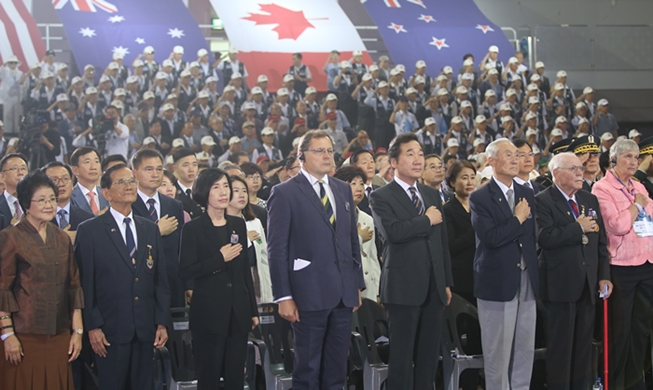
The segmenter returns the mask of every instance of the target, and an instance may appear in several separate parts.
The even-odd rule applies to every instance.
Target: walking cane
[[[608,390],[608,360],[609,362],[608,355],[608,299],[603,299],[603,310],[604,308],[603,317],[603,326],[604,324],[603,333],[603,341],[604,363],[604,390]]]

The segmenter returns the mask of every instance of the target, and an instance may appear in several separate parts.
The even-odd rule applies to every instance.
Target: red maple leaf
[[[307,28],[316,28],[305,18],[303,11],[295,11],[273,4],[259,4],[260,10],[267,14],[257,13],[249,13],[249,16],[241,18],[252,21],[257,25],[276,24],[277,26],[272,30],[278,32],[278,39],[291,39],[296,40]]]

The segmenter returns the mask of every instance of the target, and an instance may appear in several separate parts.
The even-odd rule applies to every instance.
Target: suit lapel
[[[106,212],[100,218],[104,218],[105,226],[107,233],[118,251],[120,253],[123,260],[130,270],[133,270],[133,265],[129,256],[126,245],[123,238],[119,228],[117,225],[115,220],[110,212]]]
[[[4,193],[0,193],[0,213],[4,215],[9,220],[7,221],[8,224],[12,217],[10,208],[9,207],[5,196]]]
[[[513,216],[513,212],[511,212],[510,207],[507,201],[503,192],[497,183],[496,183],[492,177],[488,183],[491,196],[492,199],[508,218]],[[513,190],[513,196],[516,202],[517,198],[517,195]],[[513,183],[513,189],[515,186]]]
[[[392,191],[394,196],[403,207],[413,216],[417,216],[418,213],[411,200],[403,189],[397,182],[393,180],[388,185]],[[426,210],[426,204],[425,207]]]
[[[136,201],[132,204],[132,208],[135,214],[144,217],[148,218],[149,217],[149,213],[147,211],[147,207],[140,196],[137,196],[137,197]]]
[[[97,195],[98,193],[98,197],[100,208],[100,210],[102,210],[110,206],[107,200],[103,196],[101,188],[98,185],[96,188]]]
[[[137,245],[136,268],[136,272],[140,272],[141,268],[142,268],[147,254],[148,256],[150,251],[148,247],[147,232],[143,221],[137,218],[134,218],[134,222],[136,227],[137,235]]]
[[[431,206],[438,206],[438,204],[437,200],[426,196],[426,190],[424,185],[422,184],[417,184],[417,186],[420,192],[424,205],[424,210],[426,210]],[[443,203],[440,198],[440,206],[442,206]],[[439,207],[438,208],[442,211],[442,207]],[[439,190],[437,196],[439,197]],[[412,207],[412,203],[411,201],[411,205]]]
[[[82,209],[90,213],[92,213],[90,206],[84,196],[81,189],[78,183],[74,188],[71,197],[74,201],[77,206]]]
[[[312,205],[317,208],[318,212],[322,217],[323,221],[332,227],[332,226],[328,219],[327,220],[326,212],[318,196],[308,180],[302,173],[295,176],[298,186],[300,189],[309,200]],[[335,198],[335,191],[334,196]],[[332,190],[333,193],[333,187]]]

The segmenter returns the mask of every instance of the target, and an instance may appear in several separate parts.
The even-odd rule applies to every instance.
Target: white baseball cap
[[[478,125],[478,123],[486,122],[487,120],[487,119],[484,115],[480,114],[476,116],[475,121]]]
[[[287,74],[283,77],[283,81],[284,83],[287,82],[294,81],[294,76],[290,75],[291,74]]]
[[[226,85],[228,86],[225,86],[223,90],[223,94],[227,92],[234,92],[236,88],[231,85]]]
[[[200,58],[204,56],[208,55],[208,51],[206,49],[202,48],[203,49],[199,49],[197,53],[197,57]]]
[[[578,102],[575,107],[576,110],[583,109],[581,108],[586,108],[586,105],[582,102]]]
[[[555,123],[556,125],[563,122],[567,123],[567,119],[563,116],[559,116],[555,119]]]
[[[120,60],[124,59],[124,55],[118,52],[113,53],[113,57],[112,55],[113,60]]]
[[[602,134],[600,138],[601,138],[602,141],[606,141],[613,140],[614,138],[613,134],[609,132],[605,132],[607,133]]]
[[[445,66],[443,69],[443,73],[446,74],[452,74],[453,72],[453,70],[451,66]]]
[[[126,91],[122,88],[118,88],[114,90],[114,95],[115,97],[122,96],[126,96]]]
[[[414,88],[412,87],[408,87],[405,92],[405,96],[407,96],[411,94],[417,94],[418,91]]]
[[[362,76],[362,81],[369,81],[373,79],[372,75],[368,73],[367,73]]]
[[[499,48],[495,45],[493,45],[489,47],[488,51],[490,52],[499,53]]]
[[[451,119],[451,123],[454,124],[464,123],[461,117],[459,116],[455,116]]]
[[[561,129],[555,128],[550,132],[550,136],[555,137],[559,136],[563,136],[563,133]]]
[[[71,85],[74,85],[78,83],[83,81],[81,77],[77,76],[76,76],[74,77],[73,77],[71,81]]]
[[[421,60],[420,60],[416,62],[416,68],[422,68],[426,67],[426,65],[425,61]]]
[[[287,88],[281,88],[277,90],[277,96],[288,96],[289,94],[289,92]]]
[[[463,62],[463,66],[473,66],[473,60],[471,59],[467,59]]]
[[[181,46],[175,46],[173,49],[173,53],[176,54],[184,54],[184,48]]]
[[[529,111],[526,115],[525,120],[528,121],[532,119],[537,119],[537,114],[536,114],[531,111]]]
[[[500,111],[505,111],[503,110],[512,111],[512,108],[510,104],[509,103],[505,103],[500,106]]]
[[[155,94],[151,91],[146,91],[143,95],[143,100],[155,99]]]
[[[499,73],[497,69],[495,68],[491,68],[490,70],[489,68],[488,75],[498,75]]]
[[[562,70],[561,70],[557,72],[556,77],[558,78],[567,77],[567,75],[566,71]]]
[[[53,78],[54,76],[55,75],[51,72],[47,70],[43,72],[41,76],[42,79]],[[104,75],[103,77],[105,77]]]
[[[419,75],[415,77],[414,82],[415,85],[421,84],[425,84],[425,78]]]
[[[530,91],[537,91],[539,88],[536,84],[532,83],[527,86],[527,90]]]
[[[212,76],[210,76],[206,78],[205,83],[206,84],[217,82],[216,78]]]
[[[425,122],[425,126],[433,125],[437,124],[436,123],[435,119],[431,116],[431,117],[426,118],[424,124]]]
[[[88,95],[92,94],[96,94],[98,93],[96,88],[91,86],[92,87],[88,87],[85,91],[85,94]]]
[[[543,62],[541,61],[537,61],[535,65],[535,69],[545,68],[545,66]]]
[[[156,142],[156,141],[153,137],[149,136],[143,140],[143,146],[145,146],[151,144],[155,144]]]
[[[474,80],[474,75],[471,73],[463,73],[461,77],[462,80]]]
[[[604,106],[609,105],[609,103],[607,99],[600,99],[597,104],[599,106]]]
[[[507,115],[506,116],[502,116],[501,118],[501,122],[502,124],[510,121],[513,121],[513,118],[511,116]]]
[[[388,83],[385,81],[380,81],[377,87],[379,89],[388,87]]]
[[[229,139],[228,144],[230,146],[236,143],[240,143],[241,141],[241,139],[235,136],[233,136]]]
[[[641,137],[642,135],[638,130],[634,129],[631,129],[628,134],[628,138],[631,139],[637,137]]]
[[[263,93],[262,89],[258,86],[254,86],[251,90],[252,95],[261,94]]]
[[[595,91],[590,87],[589,86],[585,88],[584,87],[583,94],[591,94]]]
[[[111,70],[118,70],[120,67],[118,63],[114,62],[110,62],[108,66],[108,69]]]
[[[458,86],[456,90],[456,94],[464,94],[468,93],[468,89],[465,86],[461,85],[462,86]]]
[[[513,95],[516,95],[516,93],[515,89],[511,88],[509,88],[506,92],[506,97],[509,97]]]
[[[360,56],[364,55],[362,54],[364,53],[360,50],[357,50],[353,51],[353,57]]]
[[[530,79],[531,83],[532,82],[540,81],[541,80],[541,76],[538,74],[533,74]]]
[[[341,62],[340,63],[340,68],[347,68],[351,66],[351,64],[347,61],[343,61]]]
[[[230,53],[228,54],[238,54],[238,50],[237,48],[232,46],[232,48],[231,46],[228,52]]]
[[[526,137],[532,136],[536,136],[537,134],[537,130],[532,129],[528,129],[526,132]]]
[[[474,139],[473,143],[473,147],[475,148],[479,145],[483,144],[485,142],[481,139],[479,138],[475,138],[477,139]]]
[[[127,78],[126,83],[127,84],[137,83],[138,81],[138,77],[133,75]]]
[[[167,79],[167,74],[164,72],[157,72],[155,79],[158,80]]]
[[[528,102],[529,106],[531,104],[540,104],[540,100],[535,96],[531,96],[530,98],[529,96]]]
[[[132,64],[133,68],[142,67],[144,66],[144,64],[142,60],[136,59]]]
[[[213,146],[217,144],[215,142],[213,139],[210,135],[208,135],[201,138],[201,145]]]
[[[210,97],[208,91],[204,90],[203,90],[199,92],[197,96],[198,99],[207,98],[209,98]]]
[[[554,86],[554,90],[558,91],[563,90],[564,90],[564,85],[560,83],[556,83]]]
[[[273,135],[274,135],[274,130],[270,127],[266,127],[262,129],[261,134],[262,136]]]
[[[263,74],[258,76],[257,81],[258,83],[267,82],[268,80],[267,76]]]
[[[337,96],[335,94],[331,93],[327,95],[326,100],[327,101],[329,101],[338,100]]]
[[[124,109],[124,105],[122,101],[118,100],[113,100],[110,105],[120,110]]]
[[[174,108],[173,104],[169,103],[167,103],[162,106],[162,112],[168,111],[170,110],[174,110]]]
[[[179,147],[183,147],[185,146],[184,142],[181,138],[177,138],[172,141],[172,147],[174,148]]]
[[[191,77],[191,72],[187,69],[183,70],[180,74],[180,78]]]
[[[69,101],[69,100],[68,96],[64,93],[61,93],[57,95],[56,100],[58,102],[65,102]]]
[[[316,88],[311,86],[305,89],[305,95],[313,94],[317,93]]]
[[[231,80],[238,79],[238,78],[242,78],[242,74],[240,72],[236,71],[231,74]]]
[[[450,138],[447,142],[447,147],[459,147],[459,143],[457,139],[455,138]]]
[[[370,73],[375,71],[379,70],[379,69],[377,65],[372,65],[369,67],[369,71]]]
[[[154,52],[154,48],[152,46],[148,46],[144,48],[143,53],[146,54],[153,54]]]
[[[189,69],[196,68],[200,68],[200,64],[196,61],[192,61],[189,65]]]
[[[169,59],[167,59],[162,62],[162,67],[172,67],[173,65],[172,61]]]
[[[488,89],[485,93],[485,97],[496,96],[496,92],[492,89]]]
[[[518,63],[520,61],[515,57],[510,57],[508,61],[508,64]]]
[[[461,108],[471,108],[472,106],[471,102],[467,100],[465,100],[461,102]]]
[[[438,96],[442,96],[449,95],[449,93],[447,89],[445,88],[440,88],[437,93]]]

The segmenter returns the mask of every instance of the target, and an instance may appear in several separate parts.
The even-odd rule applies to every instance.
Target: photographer
[[[44,110],[33,110],[26,115],[21,125],[19,152],[29,157],[30,170],[38,169],[50,162],[55,161],[56,157],[60,154],[61,140],[60,136],[53,123],[49,122],[49,113]]]

